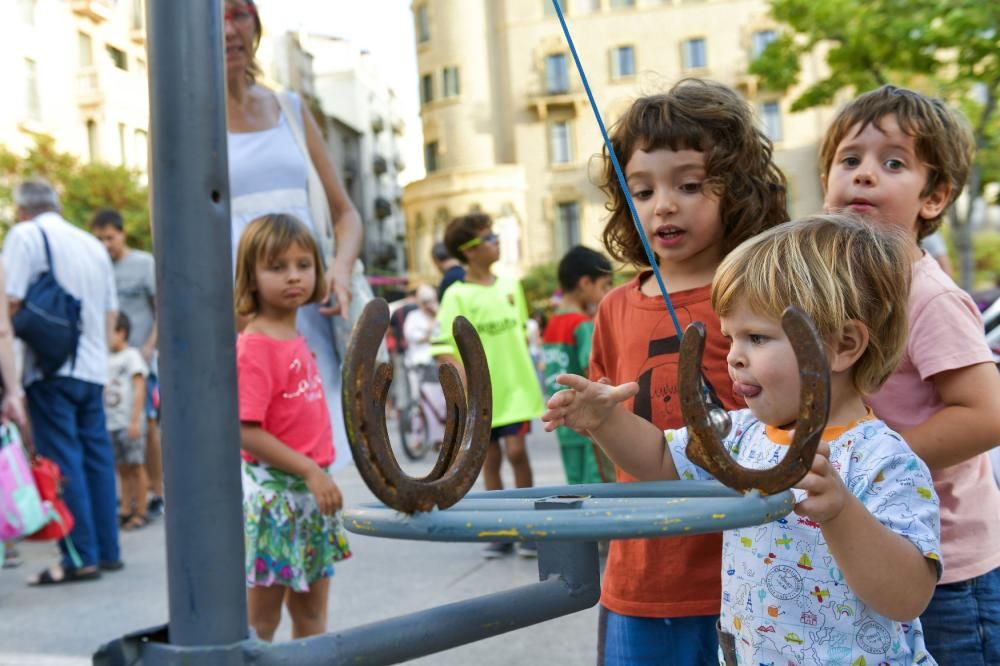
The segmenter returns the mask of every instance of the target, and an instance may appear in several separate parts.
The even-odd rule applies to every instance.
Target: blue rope
[[[604,142],[615,171],[640,239],[673,323],[678,338],[682,337],[683,333],[670,298],[658,267],[658,263],[643,229],[623,172],[600,114],[587,79],[584,69],[580,60],[560,5],[560,0],[552,0],[556,12],[591,106],[594,115],[603,137]]]

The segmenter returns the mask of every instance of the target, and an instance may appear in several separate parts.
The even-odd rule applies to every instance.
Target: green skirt
[[[325,515],[321,513],[303,478],[263,464],[242,462],[243,503],[245,527],[246,579],[248,587],[282,585],[300,592],[308,591],[310,582],[333,575],[334,563],[350,557],[351,553],[339,514]]]

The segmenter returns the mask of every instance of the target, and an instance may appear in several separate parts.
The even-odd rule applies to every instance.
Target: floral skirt
[[[303,478],[262,464],[252,464],[242,461],[243,506],[245,527],[246,579],[248,587],[282,585],[300,592],[307,592],[312,581],[333,575],[334,563],[350,557],[351,553],[339,513],[329,516],[321,513]]]

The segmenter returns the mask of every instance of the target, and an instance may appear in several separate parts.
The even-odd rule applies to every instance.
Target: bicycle
[[[402,449],[407,458],[413,461],[422,460],[431,449],[439,448],[443,435],[447,414],[442,390],[437,380],[437,368],[433,365],[420,365],[406,370],[411,396],[416,392],[416,397],[411,397],[405,405],[397,409],[397,417]]]

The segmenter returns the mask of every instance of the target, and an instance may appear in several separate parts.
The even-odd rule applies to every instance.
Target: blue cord
[[[627,182],[596,104],[585,73],[560,5],[560,0],[552,0],[555,9],[588,98],[594,115],[603,137],[604,142],[615,171],[640,239],[673,323],[678,339],[682,337],[683,333],[659,269],[657,259],[652,250],[642,226],[628,187]]]

